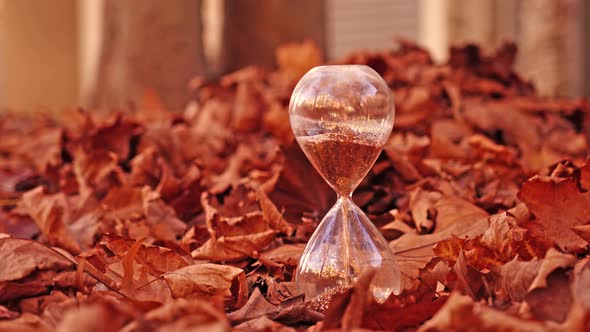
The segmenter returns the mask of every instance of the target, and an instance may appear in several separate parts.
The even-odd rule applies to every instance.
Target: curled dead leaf
[[[231,266],[205,263],[207,264],[202,264],[190,265],[180,269],[166,273],[162,276],[170,288],[173,297],[185,299],[209,299],[219,295],[223,297],[226,305],[235,308],[240,308],[247,302],[248,292],[245,275],[243,270]]]
[[[530,287],[538,272],[541,262],[536,258],[530,261],[519,261],[517,256],[514,259],[498,268],[497,272],[499,276],[496,282],[497,289],[499,298],[516,302],[523,301]]]
[[[0,241],[0,251],[2,258],[0,261],[0,282],[9,281],[20,279],[25,277],[36,270],[53,270],[58,271],[67,269],[71,267],[72,263],[51,249],[37,242],[29,240],[9,238],[2,238]]]
[[[79,253],[80,247],[66,224],[72,221],[70,219],[71,215],[70,208],[65,195],[61,193],[50,195],[45,193],[43,187],[38,187],[24,194],[21,203],[23,211],[30,215],[51,245],[58,245],[73,253]]]
[[[207,259],[217,261],[233,261],[240,260],[246,257],[258,257],[260,252],[274,240],[276,236],[276,231],[272,230],[266,231],[249,235],[223,236],[214,240],[210,239],[200,247],[194,250],[191,254],[194,259]]]

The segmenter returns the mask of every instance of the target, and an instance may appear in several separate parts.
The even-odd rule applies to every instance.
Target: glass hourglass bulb
[[[362,65],[335,65],[316,67],[307,72],[297,84],[291,98],[289,108],[290,123],[297,141],[312,164],[338,195],[338,201],[325,216],[311,237],[300,260],[296,274],[297,289],[304,293],[308,300],[342,291],[352,286],[363,271],[370,268],[377,269],[370,286],[372,294],[377,301],[385,301],[391,293],[400,293],[400,269],[393,252],[379,231],[363,212],[351,199],[352,193],[366,175],[379,155],[392,130],[395,112],[392,93],[382,77],[369,67]]]

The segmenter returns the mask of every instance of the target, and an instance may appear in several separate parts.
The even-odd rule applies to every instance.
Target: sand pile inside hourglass
[[[368,269],[376,270],[370,285],[371,294],[378,301],[384,301],[393,293],[399,292],[400,284],[399,266],[391,249],[381,234],[364,213],[350,199],[352,193],[366,175],[376,160],[391,132],[394,117],[393,98],[387,85],[377,73],[367,66],[352,65],[348,66],[326,66],[314,68],[303,77],[294,90],[290,105],[290,120],[296,139],[310,161],[326,181],[338,194],[338,201],[325,216],[310,239],[298,265],[296,280],[298,290],[305,293],[306,299],[316,303],[320,311],[324,309],[330,297],[351,287],[361,274]]]
[[[331,184],[336,191],[343,194],[351,193],[358,184],[354,181],[361,181],[375,161],[382,149],[382,146],[375,142],[375,138],[370,136],[361,136],[352,134],[340,133],[328,133],[311,136],[298,137],[298,142],[310,157],[314,166],[323,176],[328,183]]]

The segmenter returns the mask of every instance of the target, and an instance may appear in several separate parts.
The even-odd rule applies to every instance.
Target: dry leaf
[[[230,305],[234,308],[240,308],[245,304],[248,296],[244,270],[226,265],[208,264],[195,264],[167,273],[162,277],[166,280],[174,298],[199,299],[205,299],[221,294],[225,299],[226,304]]]
[[[530,261],[519,261],[517,256],[513,260],[503,265],[497,269],[499,276],[497,283],[498,292],[501,298],[516,302],[523,301],[529,290],[530,286],[535,278],[539,269],[541,262],[537,259]]]
[[[251,294],[248,300],[243,307],[229,314],[228,317],[233,324],[238,324],[258,318],[262,316],[265,317],[274,317],[280,311],[279,307],[268,302],[257,287]]]
[[[434,317],[417,330],[423,332],[448,331],[467,331],[475,329],[487,331],[512,331],[516,332],[529,331],[553,331],[540,322],[516,318],[500,311],[495,310],[480,303],[474,303],[470,297],[464,296],[454,293],[450,297],[446,303]]]
[[[46,195],[42,186],[30,191],[23,195],[22,204],[23,211],[30,215],[41,231],[47,238],[51,245],[58,245],[73,253],[79,253],[80,247],[74,238],[73,235],[66,225],[70,222],[71,215],[66,197],[62,194]]]
[[[285,326],[277,322],[275,322],[265,316],[261,316],[242,323],[235,326],[234,329],[238,331],[266,331],[289,332],[295,332],[296,329]]]
[[[321,64],[323,57],[320,50],[315,43],[309,40],[302,43],[290,43],[277,48],[276,53],[276,59],[279,66],[280,73],[284,76],[284,80],[293,88],[295,84],[309,69]]]
[[[196,330],[222,332],[229,332],[231,328],[227,320],[219,309],[215,308],[209,303],[201,301],[197,302],[178,299],[166,303],[162,306],[147,312],[140,320],[136,320],[130,323],[121,330],[123,332],[136,332],[150,330],[187,332]]]
[[[419,270],[425,267],[435,256],[433,248],[439,241],[449,239],[455,236],[460,237],[473,237],[482,233],[486,230],[488,222],[485,218],[480,220],[466,220],[460,223],[457,223],[447,228],[443,231],[432,234],[424,235],[419,235],[408,233],[393,241],[390,244],[395,253],[400,265],[402,273],[402,289],[410,288],[414,283],[413,279],[419,277]]]
[[[260,252],[274,240],[276,235],[276,231],[272,230],[262,232],[249,235],[223,236],[215,240],[211,239],[207,240],[203,245],[191,253],[192,257],[196,259],[208,259],[216,261],[231,261],[244,259],[246,257],[252,257],[257,258]]]
[[[578,252],[589,243],[575,233],[574,227],[588,224],[590,221],[590,194],[587,192],[580,192],[574,180],[567,178],[558,178],[537,176],[524,183],[519,194],[519,198],[526,204],[529,209],[536,217],[538,221],[542,226],[547,236],[551,239],[563,250],[571,252]]]
[[[25,277],[36,270],[64,270],[69,268],[73,265],[69,261],[54,251],[36,242],[22,239],[2,238],[0,241],[0,251],[2,258],[0,261],[0,282],[10,281],[20,279]]]

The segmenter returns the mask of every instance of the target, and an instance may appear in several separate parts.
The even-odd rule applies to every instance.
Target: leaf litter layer
[[[195,99],[183,113],[167,112],[155,94],[147,92],[142,103],[124,112],[92,113],[76,110],[53,115],[0,115],[0,330],[37,331],[119,330],[124,331],[215,331],[244,330],[275,331],[351,329],[418,331],[470,330],[533,331],[589,330],[590,326],[590,265],[588,255],[590,236],[590,166],[587,162],[590,125],[586,100],[549,99],[538,96],[533,85],[514,72],[515,46],[509,43],[488,54],[475,45],[451,48],[449,62],[437,66],[424,49],[403,40],[396,51],[358,52],[336,63],[367,64],[383,76],[395,94],[397,115],[394,130],[376,164],[354,194],[354,199],[383,233],[398,257],[403,275],[403,293],[377,304],[368,297],[372,271],[360,277],[355,287],[323,303],[305,303],[292,282],[297,262],[312,232],[336,196],[311,166],[293,139],[286,111],[293,86],[308,69],[322,63],[322,55],[312,43],[286,45],[277,50],[277,70],[270,72],[251,66],[212,81],[197,77],[189,84]]]

